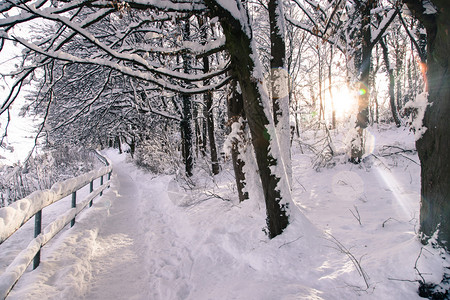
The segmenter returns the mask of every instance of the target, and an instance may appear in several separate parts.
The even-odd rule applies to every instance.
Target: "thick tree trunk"
[[[450,126],[448,120],[450,113],[450,76],[449,72],[450,60],[448,53],[450,46],[450,11],[446,0],[434,0],[430,1],[437,7],[437,14],[424,14],[425,9],[418,0],[407,0],[406,3],[415,16],[424,24],[427,31],[427,64],[428,100],[429,104],[422,123],[427,129],[421,138],[417,140],[416,145],[421,164],[421,196],[420,229],[424,235],[424,242],[438,230],[437,241],[449,251],[450,235]]]
[[[269,103],[268,95],[264,93],[263,80],[261,69],[256,67],[254,59],[257,55],[255,48],[250,37],[252,33],[250,27],[242,25],[243,20],[237,20],[227,11],[219,8],[215,1],[204,0],[213,12],[219,16],[226,38],[226,46],[230,54],[233,66],[233,72],[239,82],[243,96],[244,108],[248,122],[260,177],[266,206],[267,224],[269,237],[272,238],[282,233],[289,223],[289,205],[291,201],[291,196],[280,154],[275,127],[268,118],[271,118],[268,107]]]
[[[284,16],[282,8],[282,4],[280,0],[269,0],[268,5],[269,15],[271,50],[271,59],[270,63],[271,69],[271,85],[272,89],[271,94],[272,98],[274,123],[276,127],[279,140],[279,145],[281,152],[281,157],[285,167],[290,185],[292,184],[292,174],[291,153],[290,148],[291,144],[289,118],[289,77],[286,71],[286,49],[284,37],[285,28],[284,27]]]

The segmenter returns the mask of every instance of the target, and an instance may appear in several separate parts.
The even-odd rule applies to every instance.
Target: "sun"
[[[342,119],[354,112],[357,105],[357,96],[356,92],[351,90],[347,86],[343,86],[333,87],[332,90],[332,98],[327,97],[327,103],[328,111],[327,115],[329,115],[329,119],[331,119],[331,114],[332,108],[333,106],[335,111],[337,119]]]

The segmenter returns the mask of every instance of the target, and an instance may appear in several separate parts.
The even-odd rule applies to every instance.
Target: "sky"
[[[22,92],[14,102],[10,111],[11,121],[8,127],[8,134],[5,140],[8,149],[0,147],[0,165],[4,164],[11,165],[18,161],[22,161],[27,157],[33,146],[34,140],[34,133],[36,130],[36,125],[31,117],[23,117],[19,116],[20,109],[25,103]],[[14,57],[20,49],[20,48],[14,46],[10,41],[6,41],[4,49],[0,53],[0,69],[2,74],[13,70],[15,62]],[[12,80],[5,80],[4,78],[0,78],[0,103],[4,102],[13,82]],[[4,112],[0,117],[0,134],[3,136],[7,121],[7,112]],[[26,86],[23,90],[27,90]],[[11,146],[14,151],[11,151]]]

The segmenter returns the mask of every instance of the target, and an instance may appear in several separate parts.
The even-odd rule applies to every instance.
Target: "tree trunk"
[[[398,114],[397,107],[395,101],[395,95],[394,88],[395,82],[394,73],[391,67],[389,58],[387,45],[385,43],[383,39],[379,40],[383,51],[383,57],[385,64],[389,77],[389,89],[390,105],[393,118],[397,127],[401,127],[401,122],[399,117]]]
[[[236,184],[238,192],[239,202],[242,202],[250,198],[249,197],[248,192],[243,192],[246,185],[246,181],[245,174],[243,170],[245,163],[241,158],[240,150],[241,146],[238,141],[233,141],[231,152],[232,159],[235,176]],[[230,91],[227,104],[228,108],[229,124],[236,122],[241,118],[245,119],[245,116],[243,104],[243,99],[241,94],[237,92],[236,81],[233,80],[230,85]]]
[[[188,177],[192,176],[193,174],[194,159],[193,158],[193,141],[192,118],[192,109],[191,96],[187,94],[182,94],[181,96],[183,108],[183,117],[180,123],[180,126],[182,134],[183,154],[183,158],[185,165],[185,172]],[[190,37],[190,21],[185,19],[183,26],[183,41],[189,41]],[[191,69],[191,64],[190,59],[186,53],[182,54],[184,73],[189,74]]]
[[[212,172],[215,176],[220,172],[218,157],[216,144],[214,132],[214,117],[212,109],[213,103],[212,90],[204,94],[204,102],[206,107],[204,111],[204,116],[206,120],[207,129],[210,151],[212,167]],[[204,57],[203,59],[204,69],[204,73],[209,72],[209,61],[208,57]],[[207,81],[205,84],[209,84]]]
[[[259,174],[261,180],[266,208],[268,235],[272,238],[282,233],[289,223],[289,206],[291,202],[291,196],[287,178],[281,158],[274,124],[269,121],[272,116],[268,115],[269,96],[264,92],[261,68],[254,59],[257,55],[255,46],[251,39],[251,26],[245,26],[241,23],[249,24],[248,15],[246,20],[237,20],[227,11],[219,7],[215,1],[205,0],[205,2],[215,14],[219,16],[226,39],[226,46],[230,54],[234,75],[238,79],[242,92],[244,105],[256,158]]]
[[[449,73],[450,57],[448,53],[450,46],[450,11],[446,0],[430,0],[437,8],[437,14],[424,14],[425,10],[419,0],[406,0],[407,5],[414,15],[424,24],[427,31],[427,61],[428,102],[431,103],[427,107],[423,121],[423,124],[427,129],[421,138],[417,140],[416,145],[421,164],[421,199],[420,222],[420,231],[424,234],[423,241],[425,242],[438,230],[437,240],[449,251],[450,233],[450,126],[448,120],[450,113],[450,78]]]
[[[350,161],[354,163],[360,163],[363,155],[365,146],[364,139],[364,129],[369,125],[369,81],[371,58],[371,54],[373,46],[371,43],[370,12],[372,7],[376,1],[371,0],[367,0],[361,13],[362,22],[361,23],[361,57],[360,61],[356,60],[358,64],[358,68],[360,75],[360,80],[358,88],[359,92],[358,103],[358,109],[356,125],[356,130],[357,134],[352,141],[351,150],[351,156]]]
[[[284,17],[281,0],[269,0],[268,5],[270,29],[271,53],[271,59],[270,63],[271,69],[271,85],[272,89],[271,94],[272,98],[274,123],[276,128],[279,139],[279,145],[281,152],[281,157],[285,166],[290,186],[292,183],[292,171],[290,144],[291,145],[289,117],[289,77],[286,71],[286,49],[284,37],[285,28],[284,27]]]
[[[180,123],[181,134],[182,140],[182,148],[183,160],[185,164],[185,171],[187,176],[193,176],[193,145],[192,141],[193,137],[193,133],[191,121],[192,121],[191,100],[189,95],[183,94],[181,97],[183,105],[183,117]]]
[[[318,56],[317,61],[318,59],[318,81],[319,87],[318,91],[319,103],[319,121],[321,120],[325,120],[325,110],[322,93],[322,62],[322,58],[320,54],[320,50],[318,48],[317,50]]]
[[[133,159],[134,157],[136,146],[136,142],[135,138],[131,138],[131,141],[130,142],[126,141],[128,145],[129,145],[131,158]]]
[[[213,103],[212,90],[204,94],[204,105],[205,103],[204,116],[206,123],[207,133],[209,142],[210,152],[212,167],[212,172],[215,176],[219,173],[220,169],[216,144],[216,141],[214,133],[215,128],[214,124]],[[202,17],[198,17],[199,25],[201,27],[202,43],[206,43],[207,37],[207,33],[206,26],[203,24],[205,23]],[[210,66],[209,57],[206,56],[202,58],[203,62],[203,72],[207,74],[210,70]],[[203,85],[208,85],[210,80],[205,80]],[[206,140],[206,135],[204,137]]]
[[[114,148],[118,148],[119,150],[119,154],[122,154],[121,140],[119,136],[116,136],[114,142]]]
[[[333,51],[333,46],[331,46],[330,53],[330,63],[328,67],[328,72],[329,88],[328,86],[329,91],[331,107],[332,114],[332,118],[331,122],[332,126],[332,130],[336,128],[336,113],[332,91],[332,71]]]
[[[194,112],[193,120],[195,131],[195,142],[196,140],[195,149],[195,155],[198,159],[200,153],[201,156],[204,157],[206,156],[206,148],[202,147],[204,146],[203,140],[207,137],[203,135],[202,125],[203,125],[202,119],[204,118],[200,118],[200,114],[203,114],[203,110],[201,105],[194,105],[194,107],[193,114]]]

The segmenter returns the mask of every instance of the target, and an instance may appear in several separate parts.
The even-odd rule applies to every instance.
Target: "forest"
[[[344,164],[364,169],[369,163],[393,156],[408,160],[420,167],[420,207],[417,236],[420,241],[447,252],[450,239],[450,130],[447,120],[450,111],[449,48],[450,12],[445,0],[130,0],[121,1],[90,0],[9,0],[0,2],[0,53],[2,85],[0,104],[0,146],[3,152],[15,152],[9,141],[14,120],[32,119],[34,131],[28,141],[34,146],[23,162],[3,163],[5,154],[0,154],[0,206],[6,206],[37,189],[49,188],[55,182],[91,170],[97,163],[90,149],[114,148],[126,153],[137,166],[153,174],[173,175],[187,187],[195,187],[199,172],[212,179],[232,166],[234,202],[241,203],[259,198],[264,203],[266,236],[274,240],[304,215],[297,209],[295,186],[303,185],[293,171],[299,168],[292,157],[296,152],[309,153],[312,163],[301,168],[311,168],[317,173]],[[421,287],[428,288],[429,299],[444,299],[449,295],[422,280]],[[386,141],[380,151],[374,154],[374,130]],[[409,133],[414,135],[415,145],[395,144]],[[450,276],[447,271],[437,284],[446,285]],[[358,207],[349,210],[361,225]]]

